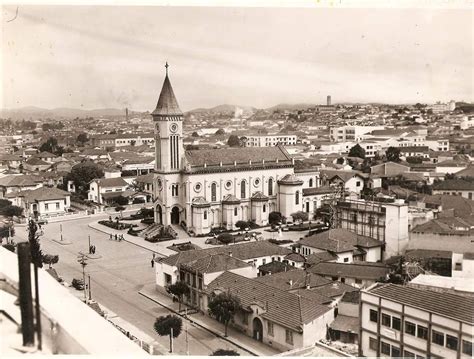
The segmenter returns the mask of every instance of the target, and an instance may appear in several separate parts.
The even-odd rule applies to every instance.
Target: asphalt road
[[[72,243],[68,245],[62,245],[54,241],[60,239],[60,223],[50,223],[43,226],[44,234],[41,238],[41,247],[44,252],[59,255],[59,262],[53,266],[64,279],[70,284],[73,278],[82,278],[82,267],[77,261],[78,252],[88,253],[88,236],[90,235],[92,244],[96,246],[96,254],[103,257],[96,259],[89,259],[86,268],[86,275],[90,273],[91,279],[92,299],[103,305],[154,339],[165,347],[169,347],[169,337],[160,337],[153,331],[153,323],[158,316],[171,314],[171,312],[139,294],[138,291],[145,285],[155,282],[154,273],[150,263],[152,256],[151,252],[145,249],[124,241],[118,242],[109,240],[108,235],[89,228],[90,218],[62,222],[62,232],[64,240]],[[199,327],[188,325],[188,343],[190,355],[208,355],[219,348],[232,349],[244,355],[249,355],[225,340],[219,338]],[[186,355],[186,344],[184,331],[174,342],[174,353]],[[26,227],[16,227],[15,241],[27,239]],[[83,298],[83,293],[70,288],[78,298]],[[102,218],[94,216],[94,220]]]

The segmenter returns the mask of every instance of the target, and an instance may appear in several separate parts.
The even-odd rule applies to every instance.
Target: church
[[[319,172],[309,170],[295,175],[294,161],[282,146],[190,150],[186,152],[183,145],[183,113],[180,109],[168,75],[168,64],[166,64],[166,74],[156,108],[152,113],[154,123],[155,147],[154,195],[155,223],[166,225],[180,225],[196,235],[206,234],[216,227],[235,229],[235,225],[239,220],[253,221],[258,225],[267,225],[270,212],[277,211],[287,218],[294,212],[305,210],[310,213],[309,198],[304,201],[302,189],[319,186]]]

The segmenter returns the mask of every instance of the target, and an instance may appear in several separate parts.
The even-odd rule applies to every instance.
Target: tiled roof
[[[399,147],[401,153],[405,153],[409,152],[420,153],[420,152],[424,153],[428,153],[429,151],[429,147],[427,146],[407,146],[403,147]]]
[[[205,257],[199,258],[190,262],[181,264],[181,266],[189,270],[194,271],[200,273],[214,273],[229,270],[246,267],[250,267],[251,265],[243,261],[222,253],[217,254],[211,254]]]
[[[22,159],[22,157],[16,154],[2,154],[4,155],[0,155],[0,161],[21,161]]]
[[[224,196],[222,203],[235,204],[237,204],[241,202],[238,198],[231,194]]]
[[[256,201],[266,201],[270,198],[269,197],[265,195],[260,191],[258,191],[252,195],[251,200]]]
[[[288,271],[293,270],[297,270],[297,268],[289,264],[279,261],[272,261],[270,262],[262,265],[258,267],[259,271],[265,273],[269,273],[272,275],[276,273]]]
[[[149,173],[149,174],[138,176],[136,178],[136,182],[143,183],[149,183],[149,184],[153,183],[154,175],[153,173]]]
[[[387,299],[410,306],[467,323],[471,325],[474,324],[473,316],[474,310],[474,298],[448,293],[439,292],[392,284],[381,284],[367,291],[368,292]]]
[[[308,289],[300,289],[290,292],[298,295],[316,302],[323,305],[327,305],[331,303],[333,299],[327,296],[325,296],[319,293],[319,287],[314,287],[316,288]]]
[[[293,174],[288,174],[278,181],[279,184],[290,184],[299,185],[303,184],[303,181],[295,175]]]
[[[179,107],[178,103],[169,79],[168,75],[166,75],[159,98],[155,109],[152,113],[152,115],[173,116],[179,116],[183,114]]]
[[[99,183],[100,187],[121,187],[128,186],[128,183],[121,177],[118,177],[114,178],[104,178],[92,180],[94,181],[98,183]]]
[[[36,165],[49,166],[52,164],[50,163],[49,163],[40,159],[40,158],[31,157],[31,158],[26,161],[25,164],[31,165],[35,166]]]
[[[37,154],[33,155],[33,157],[42,158],[54,158],[59,157],[47,151],[42,151],[44,152],[41,152]]]
[[[381,242],[375,239],[357,234],[348,230],[340,228],[337,228],[318,233],[302,239],[298,242],[299,244],[314,248],[330,251],[336,253],[340,253],[354,250],[358,246],[366,248],[382,246]]]
[[[331,309],[307,298],[261,283],[254,279],[247,278],[230,272],[224,272],[207,286],[207,292],[211,293],[216,290],[228,290],[240,299],[241,305],[246,308],[255,303],[261,303],[265,306],[266,310],[260,317],[288,328],[302,333],[303,325],[310,322],[331,310]]]
[[[463,218],[459,217],[441,217],[437,218],[425,223],[418,225],[412,229],[412,232],[417,233],[424,233],[449,234],[464,235],[469,236],[474,235],[474,229],[470,229],[474,227],[474,215],[472,215]]]
[[[351,303],[358,304],[360,301],[360,292],[356,291],[352,291],[354,292],[346,292],[341,299],[341,302]]]
[[[233,245],[222,246],[218,247],[198,250],[192,250],[179,253],[165,258],[161,258],[159,261],[169,265],[176,266],[182,263],[186,263],[192,260],[212,254],[222,253],[227,254],[232,253],[232,256],[241,260],[247,260],[261,257],[272,256],[285,256],[291,252],[288,248],[284,248],[266,241],[256,241],[254,242],[240,243]]]
[[[301,288],[305,288],[309,285],[311,287],[317,287],[325,285],[331,282],[330,280],[318,275],[299,269],[285,272],[281,272],[256,278],[257,282],[258,281],[282,290],[293,290]]]
[[[38,176],[34,175],[9,175],[4,177],[0,178],[0,186],[11,187],[34,186],[42,182],[42,178]]]
[[[192,206],[195,207],[210,207],[210,204],[204,197],[201,196],[193,198],[192,202]]]
[[[468,215],[474,213],[474,201],[465,198],[461,196],[453,195],[437,194],[439,195],[418,195],[417,197],[420,202],[424,202],[427,204],[429,204],[442,207],[443,211],[449,210],[453,209],[456,216],[461,216]]]
[[[433,185],[433,189],[436,190],[474,190],[474,179],[473,181],[469,181],[462,179],[446,179],[446,180],[436,183]]]
[[[435,250],[419,249],[413,249],[411,250],[407,250],[405,256],[408,259],[419,259],[423,258],[427,259],[438,258],[443,258],[451,260],[452,256],[452,252],[450,251]]]
[[[185,155],[188,162],[192,167],[217,166],[220,167],[220,165],[227,167],[237,165],[253,166],[264,165],[275,165],[277,160],[279,164],[285,165],[291,164],[291,158],[282,146],[276,146],[274,147],[256,147],[234,148],[225,148],[217,150],[213,149],[191,150],[186,151]]]
[[[472,164],[466,168],[458,172],[456,172],[455,176],[459,178],[460,177],[474,177],[474,165]]]
[[[28,190],[24,191],[14,192],[7,194],[6,197],[11,198],[20,197],[24,197],[25,201],[28,202],[40,201],[49,200],[63,199],[71,195],[70,193],[59,189],[54,187],[43,187],[33,190]]]
[[[327,252],[320,252],[316,253],[313,253],[306,257],[306,264],[308,265],[312,265],[318,263],[326,261],[330,261],[335,260],[337,259],[337,255]]]
[[[329,186],[323,186],[321,187],[315,187],[307,188],[303,188],[303,196],[317,195],[320,194],[329,194],[334,192],[334,189]]]
[[[468,163],[468,162],[458,160],[452,159],[454,160],[447,160],[436,164],[437,167],[467,167]]]
[[[293,252],[284,257],[285,260],[297,262],[305,262],[305,257],[299,253]]]
[[[354,333],[358,333],[359,331],[359,319],[360,318],[356,317],[347,316],[339,314],[336,318],[329,326],[332,329],[337,331]]]
[[[363,177],[360,172],[356,171],[346,170],[321,170],[320,173],[321,173],[321,177],[325,176],[327,179],[331,180],[335,177],[337,176],[338,177],[345,182],[346,182],[355,176]]]
[[[374,280],[378,280],[386,277],[390,270],[389,267],[383,264],[366,262],[362,263],[348,263],[326,262],[322,262],[309,268],[308,271],[321,275],[334,277],[363,279]]]

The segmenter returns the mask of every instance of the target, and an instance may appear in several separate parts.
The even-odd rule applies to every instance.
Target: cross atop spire
[[[176,116],[181,116],[182,112],[179,108],[179,106],[173,91],[168,74],[168,70],[169,64],[166,62],[165,64],[166,74],[165,78],[156,108],[152,113],[152,115],[156,115],[169,116],[171,115]]]
[[[166,70],[166,76],[168,76],[168,70],[169,64],[166,62],[165,66]]]

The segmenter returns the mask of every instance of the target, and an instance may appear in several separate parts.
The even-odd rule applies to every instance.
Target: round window
[[[260,179],[258,178],[257,177],[254,181],[254,186],[257,187],[260,185]]]
[[[195,192],[200,192],[202,188],[202,185],[200,183],[196,183],[194,187]]]
[[[228,189],[230,189],[232,186],[232,181],[228,180],[225,184],[225,188]]]

